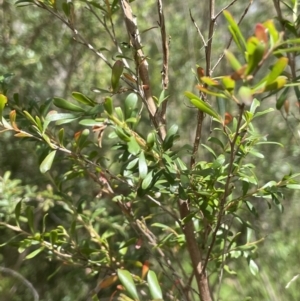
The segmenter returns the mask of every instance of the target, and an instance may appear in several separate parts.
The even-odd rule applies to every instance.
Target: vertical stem
[[[203,270],[202,261],[202,255],[197,241],[195,235],[195,230],[194,225],[192,220],[191,220],[185,224],[183,230],[186,240],[188,250],[191,260],[196,280],[200,296],[200,301],[212,301],[211,294],[209,288],[208,280],[207,276],[206,271]],[[179,199],[179,207],[181,219],[183,219],[190,214],[189,203],[187,200],[183,200]]]

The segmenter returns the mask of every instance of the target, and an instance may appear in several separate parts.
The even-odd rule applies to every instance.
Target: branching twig
[[[158,132],[160,137],[162,140],[165,138],[166,134],[165,126],[161,122],[159,114],[156,114],[157,110],[154,100],[152,96],[152,92],[149,73],[148,68],[148,64],[147,59],[143,52],[142,47],[140,36],[136,21],[128,1],[126,0],[120,0],[121,7],[123,11],[125,23],[130,42],[134,50],[134,57],[136,65],[141,82],[139,86],[140,95],[142,95],[143,100],[149,114],[151,120],[155,128]]]
[[[222,222],[222,218],[224,214],[224,211],[226,200],[230,192],[230,185],[232,176],[232,172],[234,165],[234,160],[237,153],[240,147],[235,145],[238,137],[240,135],[239,131],[241,126],[242,120],[245,105],[244,103],[239,105],[239,107],[240,111],[235,134],[233,140],[229,141],[230,145],[230,159],[229,163],[227,176],[226,181],[224,194],[221,200],[220,199],[219,212],[217,218],[216,226],[214,230],[212,235],[212,239],[203,265],[203,272],[206,269],[209,259],[211,253],[215,243],[217,235],[217,233],[220,227]]]
[[[112,68],[112,66],[103,54],[103,53],[95,49],[91,44],[86,41],[84,37],[80,34],[78,30],[74,28],[74,25],[70,23],[70,22],[66,20],[58,13],[53,10],[49,9],[44,3],[35,1],[35,4],[39,7],[46,10],[57,18],[69,28],[71,29],[74,34],[74,39],[79,38],[79,42],[80,42],[92,51],[98,56],[111,68]]]
[[[168,90],[169,78],[169,43],[167,37],[165,25],[165,21],[164,16],[162,0],[157,0],[158,11],[159,19],[159,25],[161,33],[162,48],[163,56],[163,65],[161,73],[162,73],[162,86],[164,90]],[[166,114],[168,99],[166,99],[162,104],[162,106],[160,114],[160,118],[164,126],[166,126]]]

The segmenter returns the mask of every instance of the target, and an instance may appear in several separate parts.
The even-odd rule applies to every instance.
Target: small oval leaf
[[[149,270],[147,276],[147,280],[149,287],[150,292],[152,299],[163,299],[161,288],[159,284],[155,272],[151,270]]]
[[[40,169],[41,173],[45,173],[50,170],[54,159],[56,154],[56,150],[53,151],[47,155],[45,159],[43,161],[40,166]]]
[[[123,270],[119,269],[117,271],[118,277],[120,281],[125,288],[133,299],[138,301],[140,300],[138,295],[137,292],[135,284],[131,275],[127,270]]]

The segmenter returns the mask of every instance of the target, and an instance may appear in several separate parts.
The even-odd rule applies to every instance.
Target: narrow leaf
[[[141,179],[144,179],[146,176],[148,172],[148,168],[144,153],[142,150],[139,156],[139,175]]]
[[[46,248],[42,247],[32,252],[25,257],[25,259],[31,259],[38,255],[40,253]]]
[[[121,60],[117,60],[113,66],[112,69],[111,81],[112,89],[114,93],[118,91],[117,90],[119,86],[119,81],[124,69],[124,64]]]
[[[70,111],[79,112],[83,112],[86,111],[82,108],[72,103],[71,102],[61,98],[55,97],[53,100],[54,105],[62,109],[64,109]]]
[[[149,287],[150,292],[152,299],[161,299],[163,298],[161,288],[159,284],[155,272],[151,270],[149,270],[147,276],[147,280]]]
[[[72,92],[72,97],[79,102],[93,107],[96,103],[96,102],[83,94],[79,92]]]
[[[54,159],[56,154],[56,150],[53,151],[47,155],[45,159],[43,161],[40,166],[40,169],[41,173],[45,173],[50,170]]]
[[[288,63],[288,58],[284,57],[282,57],[277,60],[277,61],[273,66],[271,71],[267,78],[267,80],[266,85],[270,84],[273,82],[281,75]]]
[[[1,94],[0,95],[0,120],[2,120],[3,111],[7,102],[7,97],[5,95]]]
[[[127,270],[123,270],[119,269],[117,271],[118,277],[120,281],[125,288],[133,299],[138,301],[140,300],[138,295],[137,292],[135,284],[131,275]]]

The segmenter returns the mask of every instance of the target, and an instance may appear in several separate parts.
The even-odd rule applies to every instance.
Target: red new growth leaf
[[[226,111],[224,118],[224,125],[227,125],[232,122],[233,118],[231,114],[227,112]]]
[[[259,23],[258,23],[255,28],[255,36],[259,39],[257,40],[262,41],[266,44],[268,43],[268,38],[267,34],[266,29],[263,24]]]

